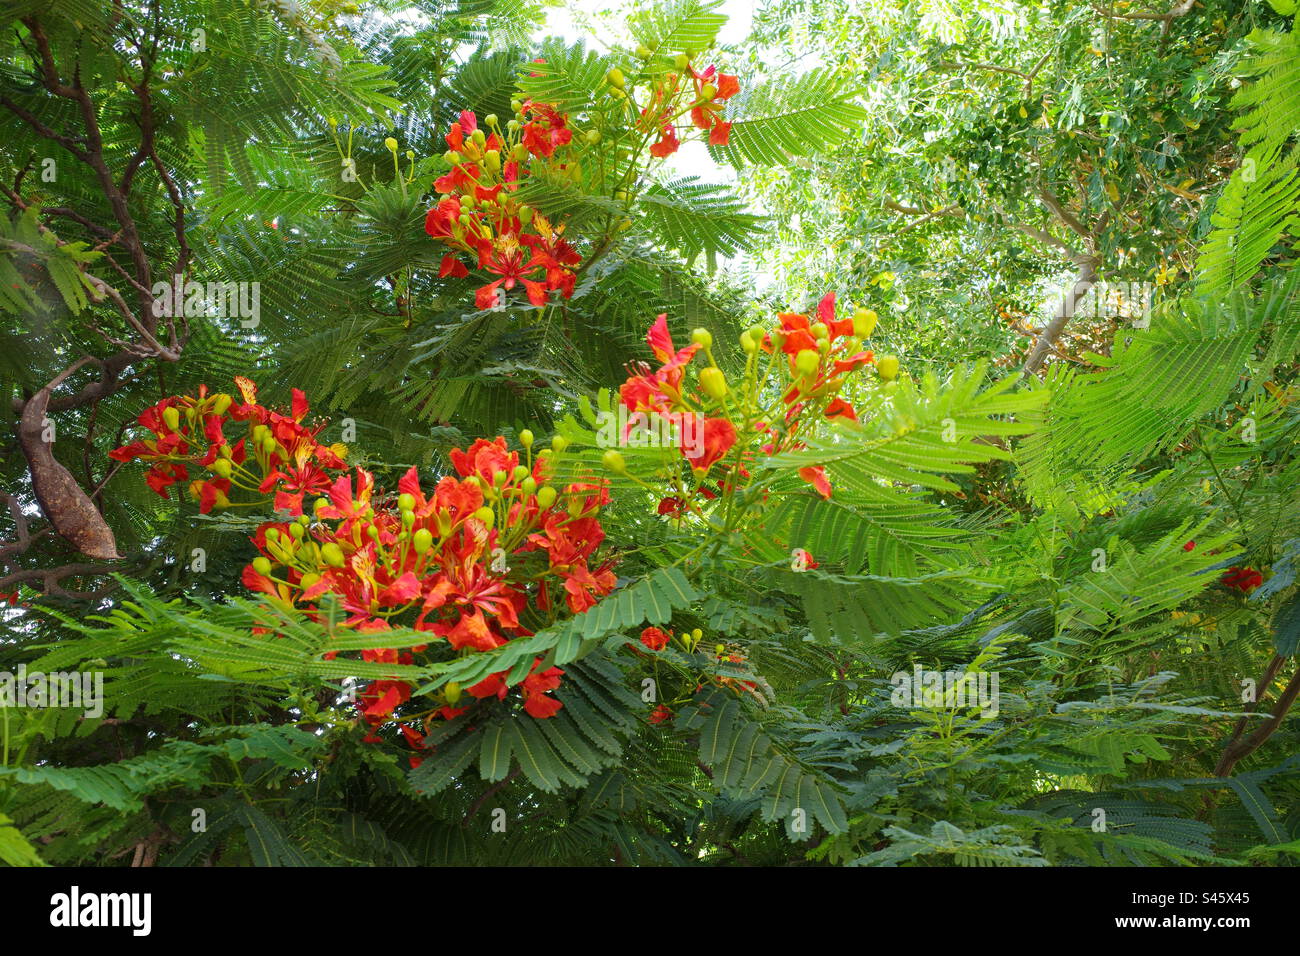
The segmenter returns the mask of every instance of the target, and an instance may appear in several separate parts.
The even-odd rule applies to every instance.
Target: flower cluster
[[[523,433],[527,463],[499,437],[450,454],[455,474],[444,476],[427,495],[413,467],[400,479],[396,498],[376,493],[372,476],[363,469],[338,479],[314,505],[313,517],[262,525],[252,540],[260,554],[243,571],[244,584],[283,608],[300,607],[314,613],[316,601],[327,593],[336,596],[347,615],[345,626],[360,631],[385,630],[398,625],[411,627],[461,653],[490,651],[514,638],[531,634],[524,620],[548,622],[565,606],[570,613],[582,613],[615,587],[616,579],[608,563],[593,567],[593,555],[605,536],[596,515],[609,498],[601,483],[571,483],[561,491],[549,481],[552,456],[564,448],[563,439],[534,457],[531,434]],[[526,713],[539,718],[552,716],[563,704],[549,693],[560,686],[562,670],[540,668],[539,659],[520,687]],[[362,701],[364,718],[376,726],[393,718],[395,709],[408,700],[413,687],[402,680],[373,682]],[[472,697],[505,699],[510,689],[503,670],[464,690]],[[366,652],[367,659],[406,664],[429,648],[422,645],[401,656],[394,650]],[[460,690],[454,687],[428,715],[452,719],[465,710],[454,706]]]
[[[546,160],[557,174],[571,176],[577,171],[576,163],[559,161],[556,152],[574,140],[566,117],[550,106],[529,101],[519,104],[516,115],[502,131],[495,114],[485,117],[486,133],[473,112],[464,111],[446,134],[450,171],[435,182],[435,189],[442,197],[426,216],[426,233],[456,251],[473,257],[476,269],[499,277],[476,291],[476,304],[481,310],[495,306],[502,291],[510,291],[521,283],[531,303],[544,306],[551,291],[559,291],[565,298],[572,296],[580,255],[563,236],[564,226],[555,226],[515,196],[522,182],[531,174],[534,160]],[[468,268],[455,253],[444,255],[439,272],[443,276],[468,276]]]
[[[583,613],[617,585],[610,562],[598,563],[595,555],[605,536],[597,515],[610,500],[603,480],[553,483],[554,462],[569,444],[560,436],[534,454],[532,433],[521,431],[522,456],[499,437],[450,452],[452,471],[426,491],[413,467],[400,479],[395,496],[376,489],[373,475],[361,467],[343,474],[340,453],[315,443],[319,428],[303,425],[307,401],[296,391],[292,417],[256,405],[253,383],[240,382],[243,404],[200,390],[198,397],[172,396],[139,417],[156,437],[117,450],[115,458],[152,461],[150,481],[163,493],[199,455],[198,433],[210,444],[202,462],[213,474],[199,500],[220,504],[232,486],[254,487],[246,466],[255,460],[264,476],[257,487],[276,490],[277,519],[260,524],[250,539],[259,554],[242,569],[243,584],[278,610],[318,615],[322,598],[331,594],[346,616],[341,627],[361,633],[408,627],[428,634],[429,641],[406,650],[384,649],[362,651],[363,660],[398,665],[492,650],[566,614]],[[374,728],[394,720],[413,747],[421,748],[429,719],[452,719],[464,712],[461,687],[449,683],[428,708],[416,713],[397,713],[411,698],[415,686],[395,677],[372,681],[357,702],[363,719]],[[525,711],[535,718],[551,717],[563,706],[554,695],[564,673],[537,660],[517,689]],[[512,689],[503,670],[463,690],[471,697],[506,699]],[[247,422],[256,434],[228,448],[220,428],[231,418]],[[309,510],[302,509],[304,494],[317,495]]]
[[[693,127],[708,132],[709,145],[725,145],[730,141],[731,123],[720,119],[725,102],[740,91],[738,77],[721,73],[712,65],[698,72],[684,53],[676,59],[677,70],[653,74],[646,103],[640,108],[637,130],[643,133],[657,135],[657,139],[648,150],[655,158],[665,158],[680,149],[677,120],[688,113]],[[611,83],[622,90],[621,75],[611,77]]]
[[[682,457],[689,466],[696,488],[679,479],[660,503],[659,513],[678,517],[691,509],[693,500],[714,498],[747,481],[755,455],[771,456],[805,447],[804,439],[819,421],[858,422],[857,410],[839,394],[851,374],[874,361],[873,352],[862,349],[862,341],[873,333],[877,316],[868,309],[857,309],[851,317],[837,318],[835,294],[830,292],[818,304],[816,320],[800,313],[779,313],[776,328],[754,327],[740,337],[748,358],[742,389],[735,391],[711,356],[712,336],[707,330],[695,329],[690,344],[677,348],[668,329],[666,315],[659,315],[647,334],[647,342],[659,363],[658,368],[639,362],[619,390],[622,404],[631,414],[667,422],[678,439]],[[823,466],[800,468],[800,475],[826,498],[833,492]],[[611,450],[605,454],[605,465],[617,473],[626,468],[620,453]],[[896,359],[888,367],[882,359],[877,369],[883,379],[897,375]],[[702,360],[692,388],[687,373]]]
[[[243,377],[235,378],[240,402],[227,393],[210,394],[206,386],[200,386],[197,396],[169,396],[138,415],[137,423],[152,432],[153,436],[112,450],[110,457],[123,463],[138,459],[151,464],[145,480],[160,496],[169,497],[168,487],[178,482],[187,482],[190,496],[199,502],[202,513],[229,506],[236,490],[271,497],[274,509],[295,517],[302,514],[303,495],[320,493],[329,488],[335,474],[346,468],[343,445],[323,445],[318,438],[326,423],[310,426],[303,424],[310,408],[303,393],[295,388],[288,415],[257,403],[255,384]],[[243,427],[244,435],[232,441],[225,432],[233,425]],[[191,480],[192,471],[207,476]]]
[[[689,116],[690,126],[705,132],[711,145],[727,145],[732,124],[721,117],[727,101],[740,91],[738,77],[720,73],[714,65],[697,71],[686,54],[679,54],[673,63],[642,48],[637,52],[648,62],[634,79],[648,82],[644,103],[639,103],[621,69],[608,70],[604,93],[618,101],[611,110],[608,102],[580,119],[584,128],[576,128],[575,119],[551,104],[528,99],[512,101],[513,117],[502,126],[496,115],[484,116],[482,126],[474,112],[464,110],[446,133],[448,172],[433,183],[440,198],[426,216],[425,232],[451,250],[441,258],[440,276],[466,277],[472,269],[497,277],[477,290],[475,300],[480,310],[500,305],[502,295],[521,285],[530,303],[543,307],[554,291],[571,298],[582,256],[565,236],[565,223],[552,223],[519,198],[521,185],[538,176],[580,185],[585,180],[579,159],[588,151],[600,148],[599,173],[586,178],[597,182],[596,191],[626,205],[642,176],[635,166],[646,153],[660,160],[680,148],[678,120]],[[605,238],[596,248],[607,249],[613,229],[620,231],[632,225],[625,217],[616,223],[607,222]]]

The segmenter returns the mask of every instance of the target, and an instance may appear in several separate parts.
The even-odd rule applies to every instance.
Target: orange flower
[[[641,643],[649,649],[653,651],[661,651],[667,646],[670,640],[670,636],[657,627],[651,626],[643,630],[640,637]]]

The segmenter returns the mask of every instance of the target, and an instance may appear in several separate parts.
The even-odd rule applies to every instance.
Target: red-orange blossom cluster
[[[315,441],[323,425],[305,426],[306,399],[295,389],[291,416],[257,404],[253,383],[242,380],[240,405],[227,395],[172,396],[143,412],[137,421],[154,436],[115,450],[114,458],[150,462],[149,482],[161,494],[195,469],[209,473],[190,487],[204,511],[229,505],[231,494],[259,495],[278,512],[277,519],[260,524],[251,539],[259,554],[243,569],[243,583],[275,607],[317,615],[321,598],[332,594],[346,613],[345,627],[362,633],[403,626],[427,633],[430,641],[404,652],[388,649],[361,652],[364,660],[407,665],[441,641],[461,653],[490,651],[563,613],[582,613],[616,586],[611,564],[594,557],[604,538],[598,511],[610,500],[603,481],[552,484],[552,458],[565,450],[561,440],[533,455],[529,433],[522,458],[501,436],[451,452],[452,471],[426,491],[413,467],[400,479],[396,495],[377,491],[372,474],[361,467],[348,475],[338,447],[328,448]],[[396,718],[408,740],[417,748],[424,737],[415,718],[394,716],[415,689],[408,681],[395,678],[371,681],[359,703],[363,718],[374,727]],[[518,688],[526,713],[542,719],[563,707],[551,693],[560,686],[563,670],[542,667],[540,658]],[[506,698],[510,692],[504,670],[464,689],[473,698]],[[464,711],[448,693],[422,717],[451,719]],[[231,445],[224,430],[241,423],[249,433]],[[318,495],[309,514],[302,505],[307,494]]]

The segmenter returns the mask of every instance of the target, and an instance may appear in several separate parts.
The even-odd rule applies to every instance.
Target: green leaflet
[[[0,812],[0,861],[9,866],[34,866],[39,867],[47,865],[41,858],[35,848],[30,844],[7,816]]]
[[[732,797],[760,796],[763,820],[784,822],[790,839],[798,841],[810,839],[814,820],[832,834],[847,830],[848,823],[839,786],[822,774],[804,764],[786,747],[780,746],[746,715],[740,702],[721,692],[713,692],[683,717],[683,727],[699,729],[699,760],[712,769],[713,784],[720,792]]]
[[[498,710],[485,717],[460,717],[436,726],[427,741],[438,749],[409,774],[410,785],[419,793],[432,795],[443,791],[474,763],[480,779],[492,783],[506,779],[514,767],[529,782],[549,794],[564,786],[582,786],[596,773],[616,765],[623,752],[623,741],[640,724],[636,713],[643,708],[638,698],[622,686],[620,668],[596,655],[579,664],[567,665],[564,685],[554,694],[565,706],[552,717],[538,720],[522,712]]]
[[[843,87],[832,70],[813,70],[798,77],[780,77],[747,89],[742,81],[741,91],[729,101],[723,118],[732,123],[728,145],[710,147],[710,151],[719,158],[739,167],[743,162],[777,166],[792,156],[812,155],[826,151],[843,141],[866,117],[866,111],[854,102],[858,95],[857,89]]]

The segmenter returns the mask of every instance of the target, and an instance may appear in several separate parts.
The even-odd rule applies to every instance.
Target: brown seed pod
[[[93,558],[107,560],[119,558],[114,535],[87,494],[78,485],[69,471],[54,458],[51,443],[42,436],[51,389],[47,386],[35,394],[24,407],[19,426],[19,440],[32,477],[32,485],[40,507],[57,532],[80,552]]]

